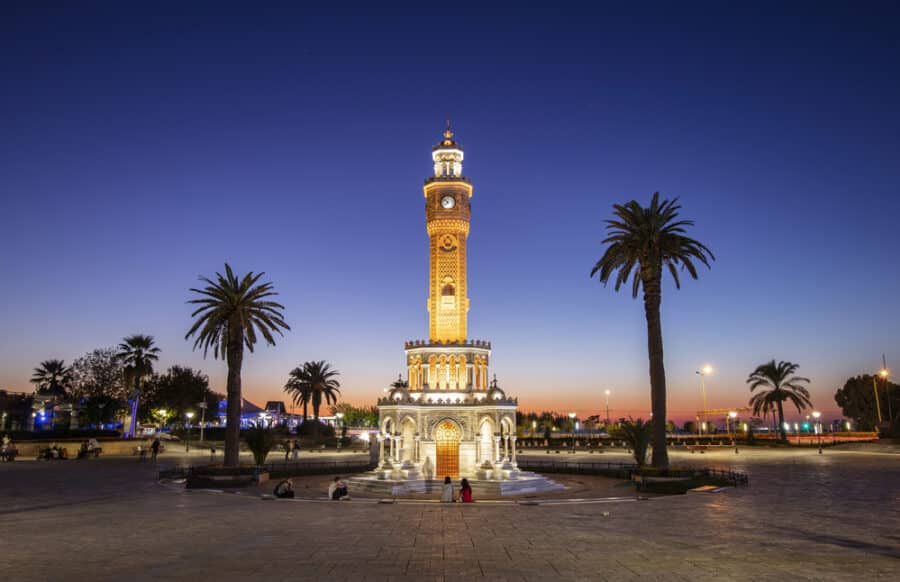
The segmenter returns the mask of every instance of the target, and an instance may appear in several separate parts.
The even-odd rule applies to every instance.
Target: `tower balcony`
[[[463,341],[449,341],[413,340],[409,340],[405,342],[404,346],[406,350],[421,348],[475,348],[489,350],[491,349],[491,342],[486,340],[467,339]]]
[[[471,185],[471,181],[468,177],[460,175],[460,176],[453,175],[451,176],[433,176],[429,177],[424,180],[424,184],[427,185],[434,183],[446,182],[449,183],[458,182],[462,182]]]

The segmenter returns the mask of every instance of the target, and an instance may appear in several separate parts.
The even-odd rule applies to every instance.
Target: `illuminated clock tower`
[[[448,124],[443,140],[433,148],[434,174],[425,181],[424,194],[426,201],[426,223],[430,244],[429,294],[427,305],[429,316],[429,337],[432,342],[463,342],[467,336],[467,315],[469,308],[466,280],[466,244],[470,226],[470,201],[473,190],[471,183],[462,175],[463,148],[453,140],[453,134]]]
[[[470,229],[472,185],[463,174],[463,149],[456,141],[448,123],[442,140],[432,148],[433,172],[424,182],[425,215],[429,249],[427,313],[429,322],[429,338],[407,341],[404,345],[408,370],[407,381],[399,378],[379,401],[379,457],[378,480],[400,481],[464,476],[495,481],[518,478],[515,449],[516,399],[508,397],[495,380],[488,379],[491,342],[467,338],[469,302],[467,286],[467,241]]]

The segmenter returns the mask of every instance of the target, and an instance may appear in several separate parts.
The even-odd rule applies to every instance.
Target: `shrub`
[[[276,435],[274,431],[267,429],[261,429],[255,428],[243,431],[243,437],[254,458],[256,465],[259,466],[264,464],[268,454],[274,447],[276,439]]]
[[[629,417],[629,420],[623,421],[616,427],[610,431],[613,437],[622,439],[632,451],[636,463],[640,468],[646,464],[646,459],[651,437],[652,421],[644,422],[642,418],[635,420]]]

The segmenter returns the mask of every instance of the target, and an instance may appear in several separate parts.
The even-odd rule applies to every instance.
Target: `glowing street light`
[[[735,454],[738,454],[739,452],[736,440],[736,432],[737,428],[736,419],[739,414],[735,411],[730,411],[728,415],[730,419],[730,426],[732,434],[732,441],[735,448]]]
[[[821,411],[813,411],[812,414],[815,420],[814,429],[818,435],[818,453],[821,454],[823,453],[822,442],[822,435],[821,426],[819,422],[821,415]]]
[[[572,432],[572,445],[571,454],[575,454],[575,419],[577,415],[575,412],[569,412],[568,415],[570,419],[570,424]]]
[[[695,373],[700,376],[701,382],[701,386],[703,413],[703,425],[705,431],[705,425],[708,420],[706,412],[707,408],[707,403],[705,385],[705,378],[714,372],[713,368],[708,364],[705,364],[701,369],[696,371]]]
[[[168,411],[162,408],[156,411],[156,415],[160,417],[160,433],[164,429],[165,421]]]
[[[187,428],[186,449],[185,447],[186,452],[189,452],[190,438],[191,434],[190,421],[194,416],[194,412],[190,411],[185,413],[186,419]]]

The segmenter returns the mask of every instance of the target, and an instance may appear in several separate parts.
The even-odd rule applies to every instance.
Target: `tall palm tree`
[[[124,366],[123,370],[126,384],[130,384],[132,389],[131,408],[131,417],[128,435],[134,436],[137,419],[137,413],[141,392],[143,379],[153,373],[153,363],[158,361],[160,350],[155,344],[153,336],[140,334],[136,334],[124,338],[119,345],[115,356]]]
[[[693,221],[678,219],[680,207],[677,199],[660,201],[656,191],[648,208],[633,200],[623,205],[614,205],[614,219],[605,221],[610,235],[602,242],[608,247],[592,269],[591,276],[598,275],[599,281],[606,285],[614,274],[616,292],[631,278],[633,298],[643,288],[644,309],[647,323],[651,405],[653,415],[652,466],[664,468],[669,465],[666,447],[666,382],[664,366],[660,310],[663,269],[667,269],[675,282],[676,288],[680,288],[678,266],[688,272],[693,279],[698,278],[695,260],[709,267],[714,255],[705,245],[685,235],[686,227],[693,226]]]
[[[753,406],[754,414],[759,414],[760,410],[767,413],[773,409],[777,410],[779,430],[783,441],[787,439],[784,423],[783,403],[788,400],[797,408],[798,413],[808,407],[812,407],[809,392],[802,384],[808,384],[810,380],[804,377],[794,376],[800,365],[791,362],[781,361],[776,363],[774,359],[769,362],[758,366],[748,377],[747,382],[750,386],[751,393],[759,387],[770,388],[770,390],[758,392],[751,397],[749,404]]]
[[[303,421],[308,420],[308,406],[311,400],[312,390],[310,385],[305,379],[304,371],[302,367],[295,367],[289,374],[289,378],[284,387],[284,391],[290,395],[294,406],[302,405],[303,409]]]
[[[283,335],[282,331],[291,329],[284,320],[283,312],[284,306],[267,298],[277,295],[271,282],[258,283],[264,273],[249,272],[242,278],[235,275],[226,262],[224,275],[217,272],[215,281],[200,277],[207,284],[203,289],[193,288],[189,289],[202,297],[187,301],[200,306],[191,314],[195,320],[184,339],[195,336],[194,349],[203,348],[204,358],[211,348],[215,358],[225,359],[228,367],[227,384],[227,422],[225,434],[225,466],[236,467],[239,463],[241,396],[241,372],[245,346],[252,354],[259,335],[270,345],[275,346],[274,332]]]
[[[341,374],[324,361],[307,361],[300,367],[293,370],[288,384],[292,386],[291,391],[305,395],[296,401],[304,404],[304,418],[306,418],[306,406],[307,402],[312,405],[314,419],[319,420],[319,412],[323,401],[328,404],[336,404],[340,391],[340,382],[335,378]]]
[[[39,367],[35,368],[30,382],[37,385],[37,394],[52,396],[59,398],[65,398],[73,380],[72,368],[66,366],[63,360],[53,359],[41,362]]]

